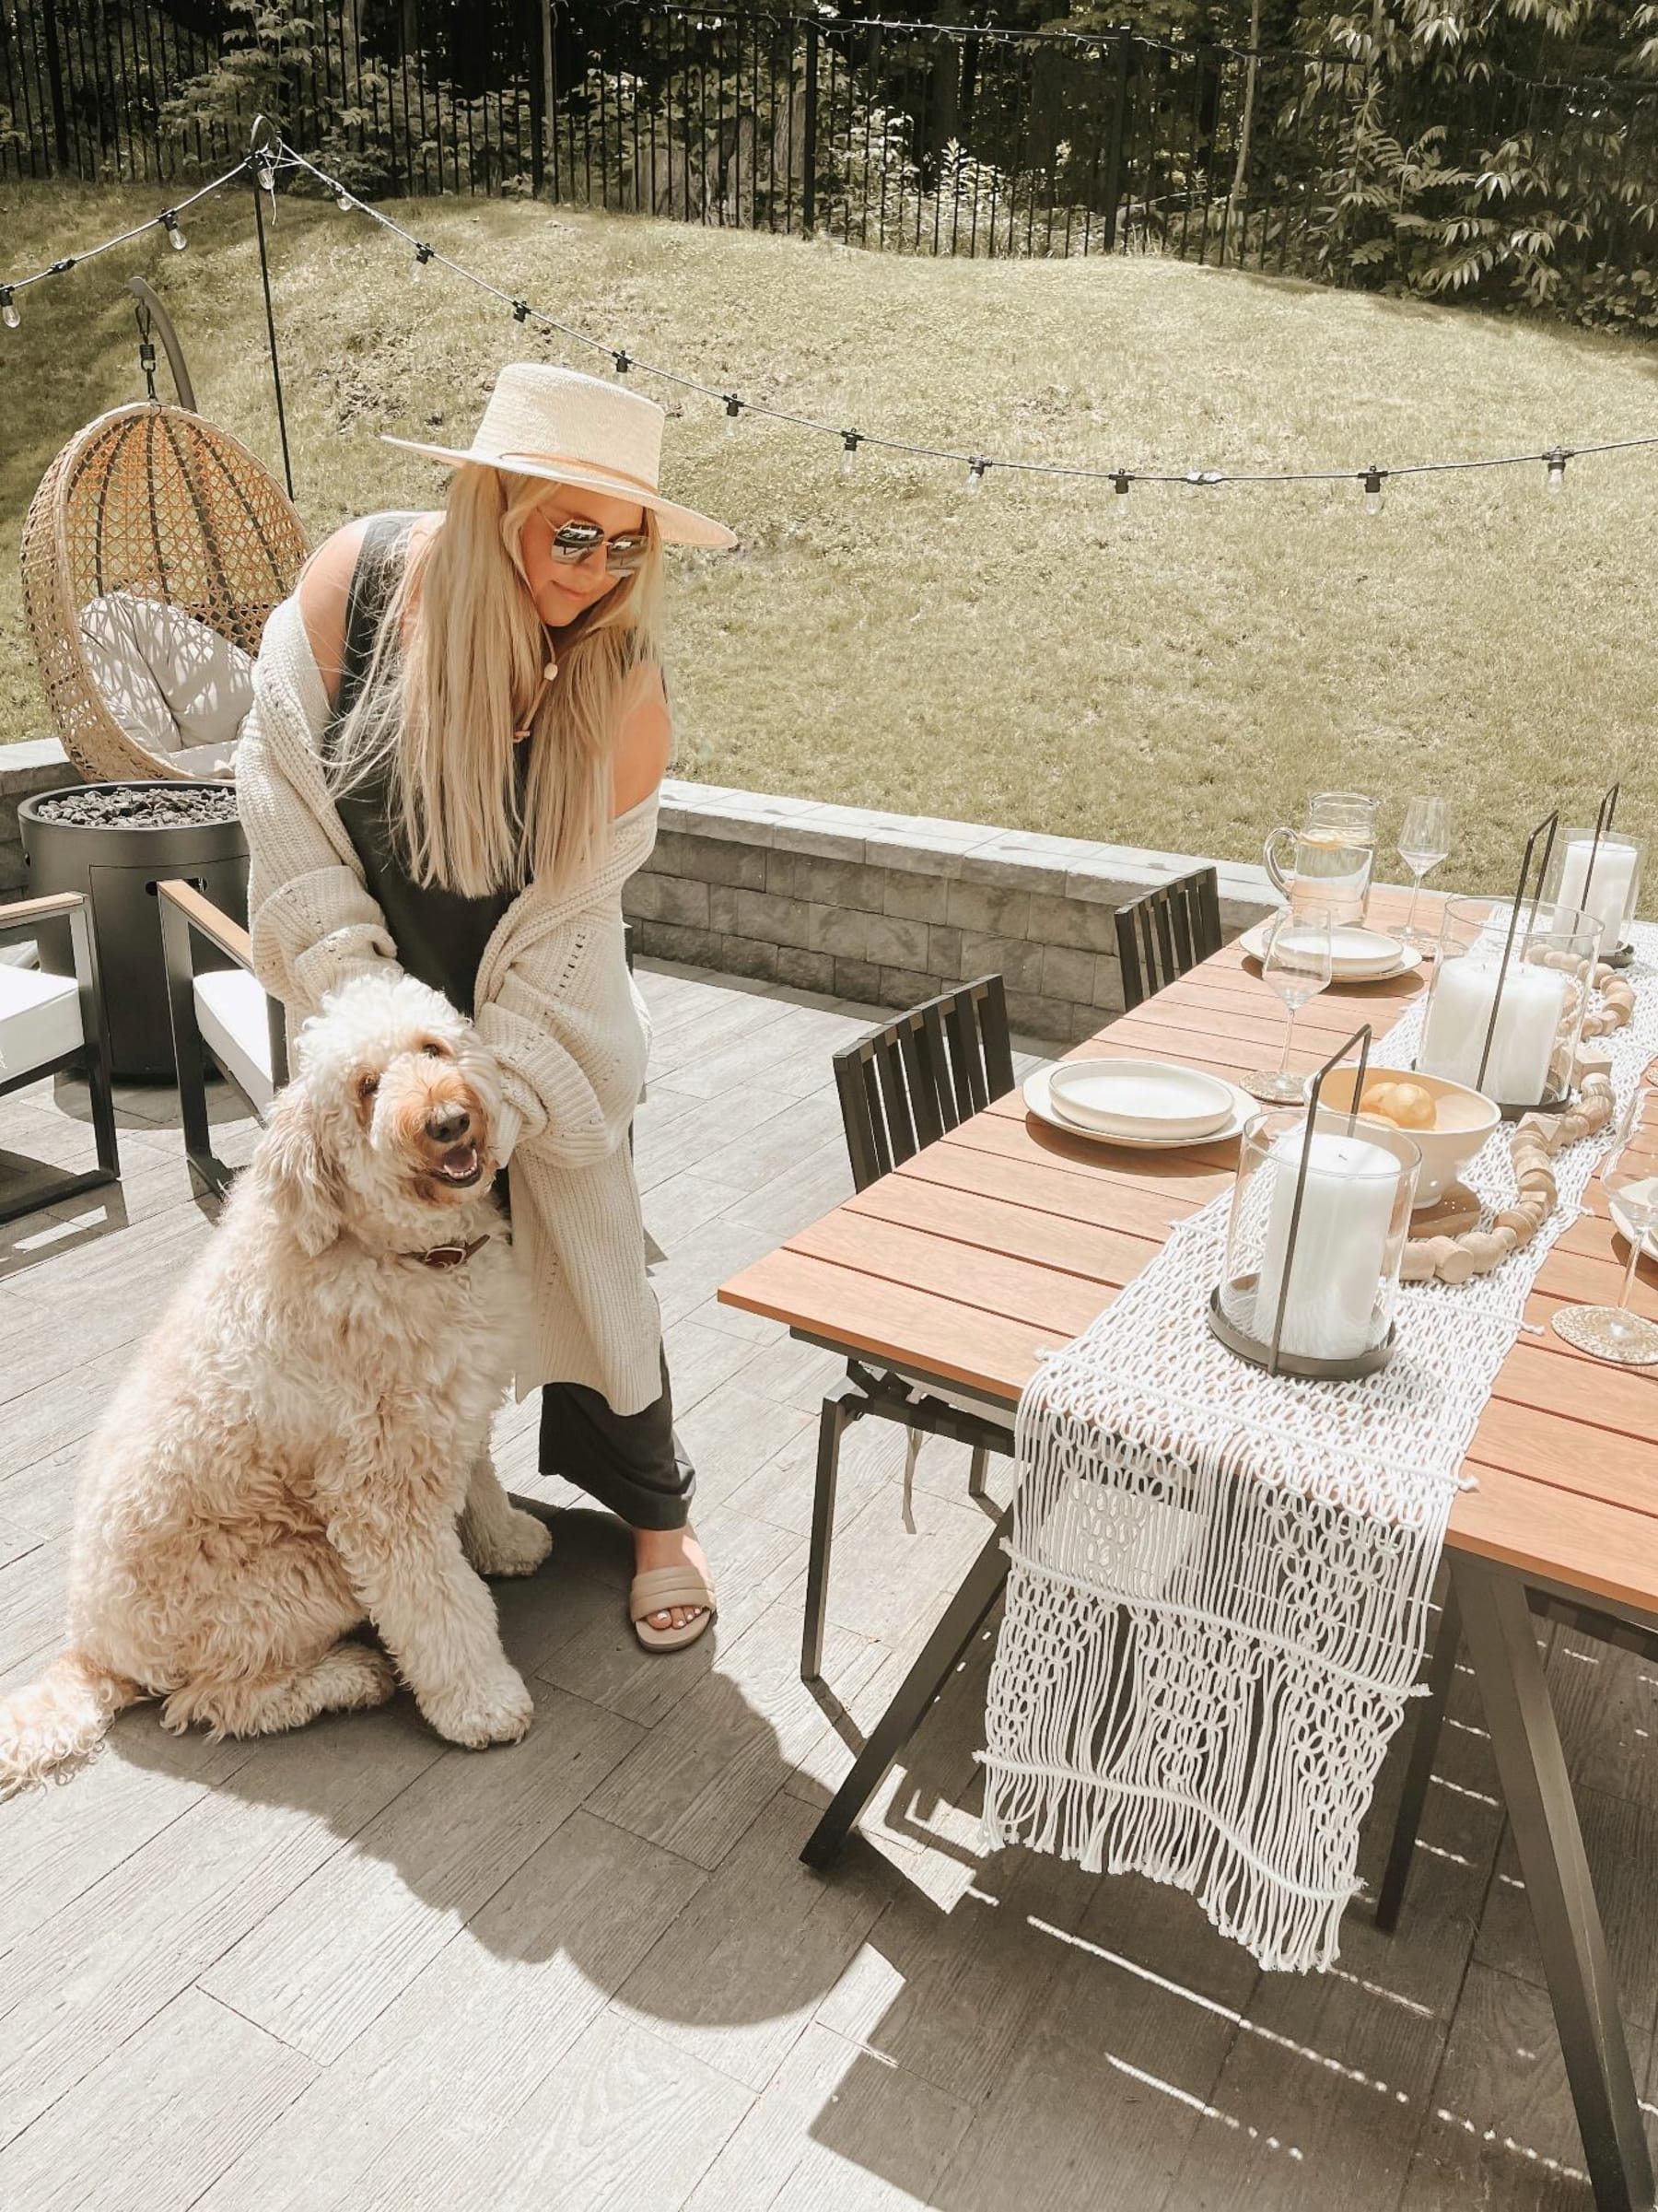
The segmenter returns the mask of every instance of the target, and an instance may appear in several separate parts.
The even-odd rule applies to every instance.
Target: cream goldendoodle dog
[[[327,1711],[373,1706],[391,1698],[400,1674],[438,1732],[469,1747],[517,1740],[531,1723],[530,1692],[502,1651],[494,1602],[480,1574],[531,1574],[550,1549],[544,1525],[508,1504],[487,1458],[487,1427],[508,1375],[521,1302],[503,1216],[492,1198],[489,1134],[497,1097],[492,1059],[460,1014],[423,984],[405,978],[348,984],[300,1034],[296,1081],[283,1093],[205,1255],[173,1299],[95,1433],[81,1486],[70,1575],[67,1647],[40,1683],[0,1702],[0,1797],[88,1758],[119,1708],[147,1696],[164,1697],[163,1725],[247,1736],[297,1726]],[[384,1650],[351,1634],[368,1621]]]

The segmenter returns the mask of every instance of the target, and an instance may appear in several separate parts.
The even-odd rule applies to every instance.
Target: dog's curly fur
[[[480,1574],[533,1573],[550,1547],[544,1525],[508,1504],[487,1457],[487,1427],[508,1375],[523,1302],[492,1184],[489,1136],[498,1099],[494,1063],[475,1034],[444,999],[414,980],[363,977],[339,990],[299,1036],[295,1080],[282,1094],[205,1255],[171,1302],[96,1431],[81,1485],[70,1574],[67,1647],[40,1683],[0,1702],[0,1798],[89,1758],[120,1707],[149,1695],[164,1698],[163,1725],[240,1736],[292,1728],[325,1711],[372,1706],[391,1697],[399,1673],[438,1733],[471,1747],[518,1739],[531,1725],[531,1698],[501,1648],[494,1602]],[[436,1270],[410,1254],[490,1237],[465,1264]],[[368,1620],[384,1649],[350,1634]]]

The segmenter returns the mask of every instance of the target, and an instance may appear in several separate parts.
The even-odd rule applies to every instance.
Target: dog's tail
[[[53,1777],[65,1779],[95,1755],[114,1715],[141,1697],[138,1685],[72,1649],[62,1654],[37,1682],[0,1699],[0,1803]]]

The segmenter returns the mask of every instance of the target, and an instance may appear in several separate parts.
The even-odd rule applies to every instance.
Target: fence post
[[[808,18],[806,25],[806,46],[803,135],[804,139],[801,207],[803,235],[811,236],[815,224],[819,52],[819,27],[815,18]]]
[[[58,29],[56,0],[48,0],[41,12],[45,34],[49,85],[53,111],[54,146],[60,173],[67,173],[70,168],[69,138]]]
[[[1115,250],[1117,220],[1122,196],[1122,169],[1129,67],[1132,57],[1131,33],[1119,29],[1115,41],[1115,78],[1105,164],[1103,223],[1106,252]]]

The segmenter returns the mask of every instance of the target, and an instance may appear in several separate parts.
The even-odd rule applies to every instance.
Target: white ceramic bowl
[[[1406,1128],[1397,1131],[1416,1146],[1421,1156],[1415,1203],[1419,1208],[1435,1202],[1476,1156],[1501,1118],[1498,1104],[1466,1086],[1425,1073],[1372,1068],[1367,1072],[1367,1084],[1389,1080],[1418,1084],[1435,1099],[1436,1126],[1427,1129]],[[1325,1106],[1345,1110],[1351,1106],[1356,1069],[1339,1068],[1325,1077],[1320,1099]],[[1360,1123],[1369,1132],[1392,1130],[1395,1125],[1360,1113]]]
[[[1235,1109],[1232,1089],[1218,1078],[1177,1064],[1143,1060],[1097,1059],[1061,1062],[1050,1071],[1049,1095],[1060,1114],[1081,1129],[1138,1139],[1199,1137],[1226,1124]]]

